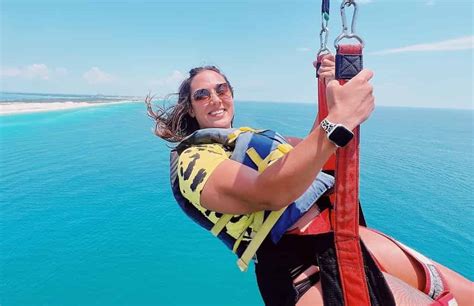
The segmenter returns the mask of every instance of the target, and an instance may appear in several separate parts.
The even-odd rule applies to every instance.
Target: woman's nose
[[[221,99],[215,91],[211,91],[211,97],[210,101],[211,103],[213,102],[218,103],[219,101],[219,103],[223,101]]]

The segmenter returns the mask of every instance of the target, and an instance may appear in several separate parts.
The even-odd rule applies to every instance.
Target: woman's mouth
[[[223,116],[224,112],[225,114],[225,109],[221,109],[219,110],[213,111],[209,113],[210,116],[215,117],[219,117]]]

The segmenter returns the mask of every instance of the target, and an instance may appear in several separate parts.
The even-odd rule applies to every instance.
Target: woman
[[[234,116],[233,89],[225,76],[215,66],[192,68],[189,76],[180,86],[177,104],[169,109],[161,109],[157,112],[152,111],[150,99],[147,100],[149,115],[156,120],[156,135],[168,141],[179,143],[172,172],[172,180],[177,182],[173,189],[175,197],[187,214],[206,229],[214,231],[219,219],[225,214],[233,216],[231,221],[225,225],[224,230],[212,232],[226,242],[233,241],[230,245],[234,252],[241,254],[240,248],[252,239],[252,231],[261,226],[257,221],[260,212],[279,211],[290,203],[295,203],[314,186],[322,188],[317,203],[330,191],[332,184],[320,172],[327,159],[336,151],[336,146],[329,140],[324,130],[317,124],[305,139],[287,137],[286,141],[295,147],[254,169],[232,158],[237,147],[230,148],[228,142],[218,142],[220,134],[212,134],[196,139],[194,131],[207,132],[210,128],[231,129]],[[257,279],[262,296],[267,305],[322,304],[323,300],[317,263],[311,260],[313,249],[319,242],[311,235],[295,235],[310,227],[322,209],[320,204],[309,207],[291,224],[285,228],[286,234],[275,239],[267,237],[258,250],[256,267]],[[360,232],[363,241],[378,263],[385,271],[385,277],[397,303],[429,304],[433,300],[416,289],[423,290],[426,282],[425,276],[418,262],[385,236],[361,227]],[[371,71],[365,69],[342,87],[334,79],[334,57],[325,58],[320,69],[320,76],[327,80],[328,121],[342,125],[351,130],[365,121],[374,109],[373,89],[369,82],[373,75]],[[473,284],[454,272],[436,263],[436,267],[444,274],[444,279],[459,303],[468,304]]]

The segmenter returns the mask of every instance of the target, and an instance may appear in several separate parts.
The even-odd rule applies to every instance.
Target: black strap
[[[365,273],[368,285],[369,293],[370,298],[372,306],[396,306],[395,301],[392,293],[382,273],[376,264],[374,260],[363,242],[361,240],[361,247],[364,260]]]
[[[329,233],[318,236],[318,243],[322,248],[323,244],[325,248],[318,253],[317,260],[320,271],[320,275],[324,305],[344,305],[344,301],[342,289],[340,281],[340,275],[333,241],[334,237],[333,233]],[[370,301],[372,306],[395,306],[395,301],[392,293],[382,273],[376,264],[368,250],[361,240],[361,248],[363,256],[365,273],[369,291]]]
[[[323,0],[322,2],[321,11],[323,15],[325,13],[329,15],[330,7],[330,1],[328,0]]]
[[[367,227],[367,226],[366,220],[361,206],[360,199],[359,201],[359,225],[366,227]]]
[[[294,283],[294,287],[297,293],[296,300],[296,301],[300,299],[308,290],[320,280],[320,272],[317,272],[302,280],[298,282]]]

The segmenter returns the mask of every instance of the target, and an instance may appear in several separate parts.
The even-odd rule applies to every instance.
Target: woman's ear
[[[195,118],[195,114],[193,108],[191,108],[193,107],[189,108],[188,113],[192,118]]]

